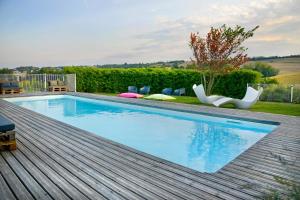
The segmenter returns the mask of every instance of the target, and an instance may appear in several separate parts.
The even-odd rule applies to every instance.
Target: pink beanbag
[[[141,98],[144,96],[136,93],[122,93],[118,95],[119,97],[132,98]]]

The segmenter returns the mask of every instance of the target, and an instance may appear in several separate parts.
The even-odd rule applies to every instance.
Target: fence
[[[0,74],[0,82],[11,81],[18,82],[19,86],[21,87],[23,92],[27,93],[38,92],[42,92],[47,91],[48,87],[48,82],[51,81],[62,81],[64,84],[68,89],[68,91],[75,92],[76,92],[76,74]]]
[[[260,97],[260,100],[263,101],[285,102],[296,103],[300,103],[300,84],[289,85],[277,84],[248,84],[248,86],[251,86],[257,89],[260,87],[262,87],[264,88],[263,92]]]

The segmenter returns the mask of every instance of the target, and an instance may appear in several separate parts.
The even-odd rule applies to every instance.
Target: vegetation
[[[249,111],[262,112],[268,113],[279,114],[295,116],[300,116],[300,104],[288,103],[269,102],[265,102],[259,101],[249,109],[248,108]],[[202,104],[196,97],[184,96],[173,96],[177,99],[173,100],[165,100],[167,101],[177,103],[189,104],[200,105],[210,106],[212,105]],[[101,94],[111,96],[116,96],[116,93],[99,93]],[[228,108],[234,108],[233,104],[228,104],[221,107]]]
[[[264,101],[281,102],[290,102],[291,98],[291,88],[287,86],[279,85],[270,85],[264,89],[264,91],[260,97],[260,100]],[[293,91],[293,102],[298,103],[300,103],[300,88],[294,88]]]
[[[13,72],[13,70],[6,68],[0,68],[0,74],[12,74]]]
[[[198,69],[207,71],[205,75],[203,72],[202,81],[207,95],[211,94],[220,74],[222,75],[237,69],[248,60],[246,52],[247,48],[243,47],[242,44],[245,40],[253,36],[254,32],[258,27],[258,26],[246,32],[244,27],[238,26],[234,28],[228,27],[224,25],[219,28],[212,28],[205,38],[201,38],[198,33],[191,33],[190,40],[190,46],[192,50],[195,59],[194,61],[198,68]]]
[[[300,84],[300,55],[295,55],[297,56],[293,56],[277,57],[271,58],[267,57],[266,59],[260,61],[271,65],[273,67],[280,70],[279,74],[273,77],[272,78],[276,79],[279,83],[280,84]]]
[[[277,69],[271,66],[270,64],[262,62],[252,62],[248,64],[245,64],[243,67],[243,68],[252,70],[260,72],[263,76],[264,77],[270,77],[275,76],[279,73],[279,69]]]
[[[64,73],[76,73],[77,77],[77,90],[83,92],[100,92],[113,93],[127,91],[129,85],[133,85],[139,87],[146,85],[151,85],[151,93],[160,93],[163,88],[171,87],[173,89],[185,87],[187,95],[194,95],[192,88],[192,84],[201,84],[201,78],[204,72],[201,72],[193,70],[167,69],[157,68],[146,68],[137,69],[133,68],[129,69],[122,69],[118,68],[114,69],[101,69],[93,67],[68,67],[64,68]],[[214,89],[214,93],[238,98],[242,97],[245,93],[247,83],[258,83],[261,75],[257,72],[246,70],[238,70],[218,77],[219,80]]]
[[[288,56],[271,56],[263,57],[265,56],[253,57],[249,59],[252,61],[257,61],[272,60],[279,60],[287,58],[289,59],[290,58],[300,58],[300,55],[290,55]]]
[[[185,61],[183,60],[176,60],[172,61],[162,62],[144,63],[133,63],[115,64],[110,64],[100,65],[96,65],[96,67],[101,68],[146,68],[151,67],[149,68],[158,67],[163,67],[161,68],[168,67],[179,68],[183,66],[185,63]]]
[[[279,84],[279,81],[277,79],[273,78],[270,78],[266,77],[261,79],[260,83],[265,84]]]
[[[267,192],[263,195],[263,199],[266,200],[300,200],[300,184],[298,180],[298,183],[295,177],[295,173],[292,169],[296,167],[297,167],[295,163],[296,162],[289,162],[281,155],[277,153],[271,152],[270,153],[275,159],[277,159],[281,167],[285,168],[285,172],[289,174],[288,179],[286,178],[287,176],[285,175],[285,178],[281,177],[282,176],[274,175],[273,177],[276,182],[280,184],[283,189],[284,187],[285,193],[285,194],[280,193],[278,190],[274,189],[271,187],[268,192]]]
[[[300,104],[286,103],[269,102],[265,102],[259,101],[249,109],[250,111],[261,112],[271,113],[276,114],[280,114],[296,116],[300,116]],[[201,104],[197,98],[195,97],[180,96],[176,96],[176,100],[170,100],[170,101],[179,103],[194,104],[199,105]],[[228,104],[221,107],[228,108],[234,108],[234,106],[230,104]],[[211,105],[206,105],[209,106]]]
[[[274,77],[279,83],[286,84],[300,84],[300,72],[293,72],[295,73],[288,74],[284,74],[278,75]]]
[[[14,69],[18,71],[18,72],[25,73],[37,73],[40,69],[39,67],[29,66],[21,66]]]
[[[39,68],[39,69],[31,73],[36,74],[59,74],[63,73],[63,69],[62,68],[46,67],[42,67],[44,68]]]
[[[269,193],[265,194],[263,198],[265,200],[299,200],[300,198],[300,185],[293,181],[288,180],[277,176],[273,176],[276,181],[277,182],[283,186],[286,187],[287,193],[287,195],[283,195],[278,192],[278,191],[271,189]]]

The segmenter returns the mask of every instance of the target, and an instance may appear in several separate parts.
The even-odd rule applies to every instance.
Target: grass
[[[300,116],[300,104],[287,103],[273,102],[267,102],[259,101],[253,106],[249,109],[247,110],[258,112],[263,112],[268,113],[279,114],[295,116]],[[177,99],[173,100],[167,100],[171,102],[172,102],[188,104],[202,105],[196,97],[181,96],[176,96],[175,98]],[[222,107],[226,108],[234,108],[234,106],[230,104],[228,104]],[[116,94],[108,93],[102,93],[100,94],[111,96],[116,96]]]
[[[300,116],[300,104],[287,103],[275,102],[267,102],[259,101],[249,109],[247,110],[258,112],[263,112],[277,114],[289,115],[296,116]],[[181,97],[176,97],[176,100],[169,100],[171,101],[179,103],[192,104],[196,104],[200,105],[201,104],[197,98],[196,97],[192,97],[180,96]],[[225,108],[233,108],[235,107],[231,104],[228,104],[223,106]]]

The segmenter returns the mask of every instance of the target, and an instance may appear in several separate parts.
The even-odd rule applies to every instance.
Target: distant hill
[[[171,67],[178,68],[182,67],[185,63],[185,61],[183,60],[173,60],[175,61],[170,61],[162,62],[164,61],[149,63],[131,63],[117,64],[113,64],[95,65],[95,66],[99,68],[139,68],[156,67]]]
[[[289,58],[300,58],[300,55],[291,55],[287,56],[272,56],[266,57],[262,56],[256,57],[252,57],[251,56],[250,61],[259,61],[274,60],[279,60]]]
[[[279,69],[280,71],[278,75],[273,78],[276,78],[280,83],[285,84],[300,84],[300,55],[293,55],[289,56],[284,56],[280,57],[276,56],[268,57],[261,57],[251,58],[251,62],[257,61],[264,62],[268,63],[269,64],[275,68]]]

